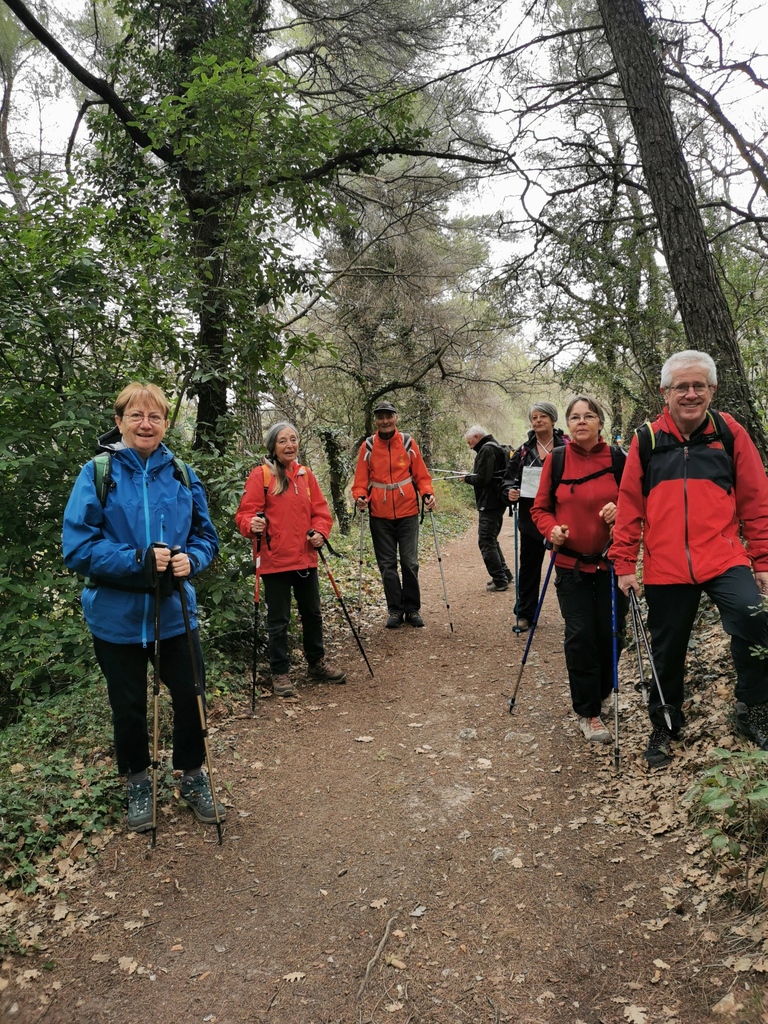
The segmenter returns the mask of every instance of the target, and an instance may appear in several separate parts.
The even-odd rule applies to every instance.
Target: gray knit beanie
[[[528,415],[530,420],[534,411],[539,411],[550,417],[555,424],[558,418],[558,414],[557,409],[553,403],[546,401],[537,401],[530,407]]]

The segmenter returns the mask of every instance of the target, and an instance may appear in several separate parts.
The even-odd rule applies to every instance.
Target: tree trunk
[[[320,431],[328,465],[332,507],[340,528],[340,532],[345,536],[349,533],[351,525],[351,517],[346,503],[345,492],[348,479],[348,473],[346,467],[346,444],[340,443],[339,433],[329,428]]]
[[[749,431],[765,460],[768,453],[766,434],[751,397],[731,315],[719,281],[696,200],[694,187],[676,132],[658,55],[654,48],[653,35],[640,0],[597,0],[607,40],[611,49],[636,138],[639,154],[659,228],[669,273],[690,348],[707,351],[718,364],[720,383],[717,405],[734,414]]]

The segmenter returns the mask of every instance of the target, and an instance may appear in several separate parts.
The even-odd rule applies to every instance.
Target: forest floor
[[[441,550],[455,631],[450,631],[436,559],[424,555],[422,565],[424,629],[384,630],[384,605],[365,609],[361,634],[376,677],[370,678],[348,631],[331,652],[349,671],[347,686],[310,686],[298,668],[299,700],[264,699],[228,715],[214,708],[211,743],[217,782],[228,809],[223,845],[163,788],[156,846],[119,828],[106,838],[99,858],[86,857],[77,835],[57,866],[58,875],[34,897],[0,893],[0,914],[12,918],[29,951],[0,963],[0,1020],[39,1024],[263,1024],[357,1024],[427,1022],[446,1024],[697,1024],[711,1020],[767,1022],[761,987],[768,939],[762,920],[723,902],[725,892],[738,889],[743,865],[717,872],[683,800],[713,745],[740,748],[726,721],[729,687],[719,626],[713,626],[706,658],[691,652],[707,686],[691,697],[688,738],[668,769],[649,771],[641,755],[648,732],[646,711],[633,687],[637,667],[624,653],[620,697],[620,768],[614,768],[614,746],[589,746],[580,735],[569,701],[562,647],[562,624],[553,591],[549,590],[512,714],[507,705],[527,639],[511,632],[513,593],[489,594],[473,530]],[[512,554],[511,520],[505,520],[502,542]]]

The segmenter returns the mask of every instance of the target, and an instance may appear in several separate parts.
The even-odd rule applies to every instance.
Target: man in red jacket
[[[431,479],[415,440],[397,430],[398,414],[393,404],[381,400],[373,410],[376,433],[361,444],[351,493],[359,510],[368,509],[374,551],[384,587],[388,610],[387,628],[398,628],[404,620],[413,627],[422,627],[424,623],[420,613],[420,593],[418,574],[419,497],[423,497],[426,510],[436,509]],[[398,572],[398,550],[402,580]]]
[[[768,750],[768,661],[755,650],[768,648],[768,616],[761,603],[768,592],[768,480],[758,452],[746,430],[730,415],[709,410],[717,386],[716,365],[708,354],[691,350],[672,355],[662,367],[661,388],[667,408],[654,422],[645,457],[637,436],[633,439],[621,485],[611,553],[621,591],[640,591],[635,569],[641,537],[643,542],[643,577],[654,658],[664,699],[671,708],[672,732],[667,726],[658,689],[652,692],[648,710],[653,727],[644,756],[650,766],[665,766],[670,760],[670,746],[685,722],[683,713],[685,657],[702,590],[717,605],[725,631],[731,636],[731,652],[736,672],[736,720],[741,731],[763,749]]]

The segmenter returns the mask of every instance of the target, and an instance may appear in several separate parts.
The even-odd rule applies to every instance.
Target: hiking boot
[[[130,831],[143,832],[151,829],[153,820],[152,799],[152,782],[150,778],[141,782],[133,784],[128,783],[128,801],[127,826]]]
[[[530,623],[528,619],[523,617],[521,617],[516,620],[515,627],[514,625],[513,629],[518,632],[527,632],[530,628]]]
[[[216,811],[214,805],[214,799],[208,777],[202,773],[192,778],[182,779],[180,787],[180,798],[193,812],[198,821],[207,824],[216,824]],[[215,801],[218,812],[219,821],[224,821],[226,813],[224,806],[219,801]]]
[[[275,697],[293,697],[297,695],[294,687],[288,674],[272,675],[272,691]]]
[[[405,621],[413,627],[424,627],[425,623],[422,617],[418,611],[410,611],[405,613]]]
[[[735,716],[736,724],[742,734],[751,740],[762,750],[768,750],[768,703],[764,703],[748,706],[738,700],[735,705]]]
[[[324,659],[308,666],[308,677],[312,680],[318,682],[341,684],[345,684],[346,673],[328,664]]]
[[[395,629],[400,627],[403,621],[403,613],[390,613],[385,624],[385,628],[391,629]]]
[[[584,736],[589,742],[606,744],[611,742],[611,736],[609,731],[599,716],[592,717],[579,717],[579,727]]]
[[[509,582],[499,582],[493,581],[486,586],[486,591],[490,593],[499,592],[504,592],[509,590]]]
[[[671,749],[672,735],[666,727],[655,725],[650,735],[646,749],[642,755],[650,766],[659,767],[667,765],[671,759]]]

